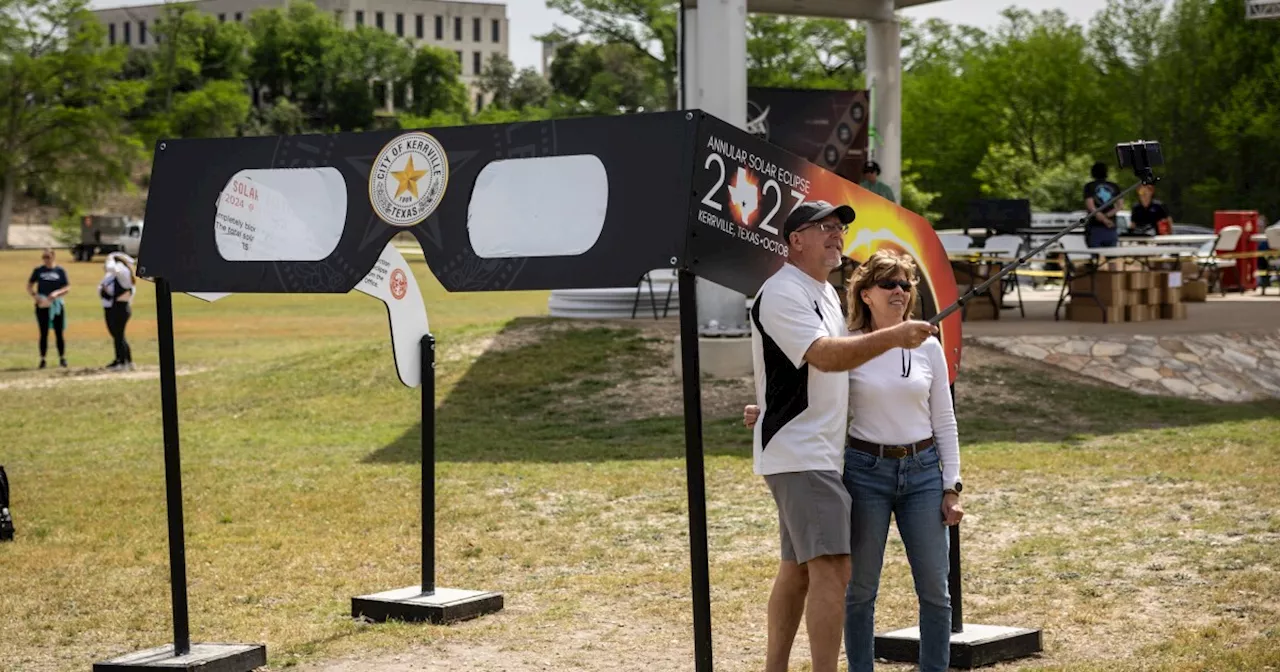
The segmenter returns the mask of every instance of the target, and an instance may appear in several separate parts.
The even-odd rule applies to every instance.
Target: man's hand
[[[960,503],[959,495],[955,493],[945,493],[942,505],[942,513],[944,520],[945,526],[953,526],[960,523],[964,515],[964,511]]]
[[[760,414],[760,408],[755,405],[748,405],[744,407],[743,422],[744,425],[749,428],[753,428]]]
[[[36,295],[36,301],[37,307],[42,308],[49,308],[52,302],[50,298],[44,295]]]
[[[913,349],[918,347],[930,337],[938,333],[938,328],[925,321],[909,320],[889,329],[898,347]]]

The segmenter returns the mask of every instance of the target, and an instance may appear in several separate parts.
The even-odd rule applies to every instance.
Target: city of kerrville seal
[[[403,227],[413,226],[426,219],[441,203],[448,181],[448,161],[442,146],[434,137],[424,132],[416,131],[397,136],[379,152],[371,168],[369,179],[370,200],[375,213],[388,224]]]

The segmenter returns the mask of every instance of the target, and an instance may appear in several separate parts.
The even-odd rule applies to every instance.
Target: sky
[[[939,18],[949,22],[991,28],[1000,21],[999,13],[1006,7],[1015,6],[1035,12],[1052,9],[1061,9],[1075,22],[1085,24],[1106,5],[1106,0],[944,0],[903,10],[899,14],[917,19]],[[559,12],[547,8],[544,0],[507,0],[507,15],[510,27],[509,54],[517,68],[531,67],[540,70],[541,58],[541,46],[533,36],[548,32],[557,25],[572,29],[577,25]],[[159,0],[91,0],[91,8],[98,9],[132,5],[153,4]]]

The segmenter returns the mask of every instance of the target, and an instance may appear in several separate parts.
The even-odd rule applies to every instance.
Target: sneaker
[[[41,359],[39,364],[38,369],[45,369],[47,365],[45,360]]]
[[[134,364],[130,361],[126,362],[122,365],[123,370],[130,371],[134,371],[135,369]]]
[[[60,368],[66,368],[68,367],[67,360],[64,358],[60,358],[60,365],[59,363]]]
[[[108,371],[118,371],[123,369],[124,364],[120,362],[113,362],[104,368]]]

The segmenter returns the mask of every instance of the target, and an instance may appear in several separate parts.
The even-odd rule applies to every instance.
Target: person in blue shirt
[[[1098,212],[1087,222],[1085,233],[1087,246],[1091,248],[1104,247],[1114,247],[1118,245],[1118,234],[1115,218],[1118,210],[1125,206],[1122,198]],[[1085,185],[1083,194],[1086,210],[1091,211],[1106,204],[1109,200],[1121,193],[1120,187],[1107,179],[1107,164],[1097,161],[1090,170],[1093,180]]]
[[[66,312],[63,300],[70,288],[69,278],[63,268],[55,264],[55,252],[50,248],[44,248],[41,257],[43,263],[32,271],[27,284],[27,292],[35,302],[35,313],[40,335],[39,345],[40,357],[39,369],[46,369],[46,357],[48,345],[48,332],[52,326],[54,333],[61,367],[66,368],[64,332],[66,319]]]

